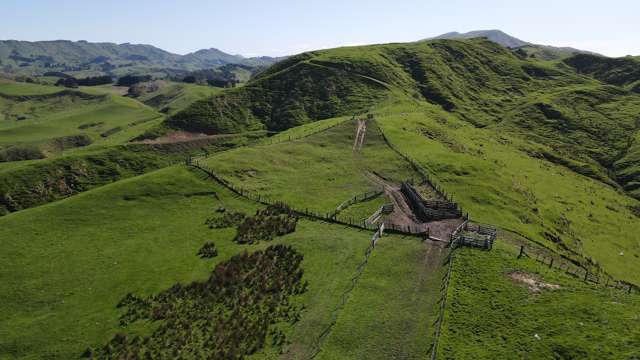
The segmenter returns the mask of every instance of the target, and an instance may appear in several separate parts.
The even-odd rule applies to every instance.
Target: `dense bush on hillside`
[[[626,86],[640,80],[640,61],[631,57],[617,58],[610,58],[601,56],[586,54],[579,54],[564,60],[564,63],[572,67],[582,74],[586,74],[592,76],[601,81],[619,86]]]
[[[64,78],[60,78],[55,84],[55,86],[63,86],[69,88],[76,88],[79,86],[78,81],[76,78],[72,77],[66,77]]]
[[[24,145],[16,145],[18,146],[13,146],[6,149],[0,150],[0,162],[4,162],[19,161],[28,160],[41,159],[45,157],[41,150],[34,146]]]
[[[127,310],[121,318],[121,324],[125,326],[140,320],[155,321],[158,325],[151,335],[142,337],[117,334],[104,347],[94,350],[89,348],[83,355],[100,359],[158,359],[181,358],[216,359],[241,359],[270,345],[278,349],[287,342],[281,327],[283,323],[294,323],[300,319],[300,308],[292,304],[291,298],[306,291],[307,283],[302,281],[303,271],[300,266],[304,257],[289,246],[277,245],[250,254],[245,252],[217,265],[208,280],[185,285],[177,284],[159,294],[141,298],[130,293],[118,304]]]
[[[114,81],[111,76],[106,75],[104,76],[100,76],[83,78],[77,79],[78,78],[68,76],[60,78],[55,84],[57,86],[63,86],[73,88],[80,86],[94,86],[110,84]]]
[[[83,86],[93,86],[110,84],[114,81],[113,80],[111,76],[106,75],[104,76],[90,77],[78,79],[78,85]]]
[[[92,140],[89,136],[85,134],[79,135],[73,135],[55,138],[51,142],[53,150],[60,151],[67,149],[79,147],[83,147],[92,144]]]
[[[245,218],[243,222],[238,225],[237,230],[237,234],[234,240],[241,244],[252,244],[261,241],[271,241],[274,237],[284,235],[295,231],[297,222],[297,218],[289,208],[285,205],[271,205],[264,209],[257,211],[255,216]]]
[[[149,81],[153,78],[149,75],[126,75],[124,76],[119,78],[117,82],[117,86],[131,86],[138,83],[143,82]]]
[[[243,222],[246,217],[245,213],[229,211],[231,212],[226,212],[221,216],[217,216],[207,219],[205,223],[211,228],[221,228],[234,227],[239,225]]]

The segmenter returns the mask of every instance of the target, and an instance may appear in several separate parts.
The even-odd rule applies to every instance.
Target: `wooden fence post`
[[[522,244],[520,250],[518,257],[518,259],[522,257],[524,253],[524,247]]]
[[[552,256],[549,266],[549,268],[552,268],[554,262],[554,258]]]

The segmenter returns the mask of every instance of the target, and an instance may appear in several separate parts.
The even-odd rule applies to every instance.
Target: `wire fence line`
[[[357,266],[355,274],[351,279],[351,282],[348,288],[342,293],[340,301],[332,313],[331,321],[324,329],[317,338],[310,356],[309,359],[313,359],[322,351],[322,346],[330,334],[337,321],[338,316],[340,312],[346,304],[351,293],[355,288],[359,279],[362,275],[372,253],[379,239],[382,235],[384,230],[384,225],[381,225],[373,235],[370,243],[367,249],[366,249],[363,261]]]
[[[301,139],[326,131],[343,124],[348,121],[356,118],[357,114],[350,118],[346,117],[335,123],[327,126],[323,124],[314,128],[307,132],[286,136],[281,136],[281,138],[273,139],[279,135],[277,134],[283,134],[278,132],[266,131],[266,134],[275,134],[275,136],[263,138],[262,142],[260,140],[244,145],[244,147],[254,147],[279,144]],[[193,159],[203,159],[218,155],[223,152],[238,148],[236,147],[231,147],[231,148],[216,152],[210,153],[203,153],[202,155],[195,157],[194,155]]]
[[[445,318],[448,292],[453,266],[455,250],[458,248],[458,242],[457,238],[452,238],[452,240],[448,247],[449,251],[445,259],[444,263],[447,267],[447,270],[442,280],[442,284],[440,290],[440,298],[438,302],[440,304],[438,316],[434,323],[435,327],[433,338],[432,345],[428,352],[430,360],[434,360],[437,358],[437,354],[439,342],[439,338],[441,334],[442,326]]]
[[[640,294],[640,287],[634,284],[621,280],[615,278],[600,268],[595,271],[578,264],[556,256],[544,251],[521,245],[519,253],[517,256],[518,259],[526,257],[552,268],[560,270],[573,277],[580,279],[584,282],[599,286],[621,290],[629,294]]]
[[[374,119],[382,137],[387,146],[408,162],[422,177],[422,181],[427,182],[440,196],[449,201],[453,202],[453,194],[448,194],[435,178],[433,178],[428,170],[420,163],[410,156],[404,153],[398,148],[389,140],[381,126],[377,123],[378,122]]]
[[[365,219],[355,219],[351,217],[345,217],[332,213],[322,213],[307,209],[301,209],[280,200],[275,200],[263,195],[253,193],[241,187],[237,187],[218,175],[211,169],[200,163],[199,159],[187,158],[186,165],[196,168],[204,172],[214,180],[235,194],[252,201],[264,205],[284,205],[291,209],[293,213],[298,216],[342,225],[362,230],[375,231],[379,229],[375,224],[367,224]],[[418,230],[411,227],[395,226],[392,224],[385,224],[385,231],[405,235],[423,237],[425,233],[416,231]]]

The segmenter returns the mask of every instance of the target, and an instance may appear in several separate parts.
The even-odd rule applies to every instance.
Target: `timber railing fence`
[[[384,188],[380,188],[382,189],[366,192],[362,194],[355,195],[355,196],[345,201],[338,206],[333,214],[336,215],[343,210],[354,204],[361,202],[367,201],[377,197],[384,193]]]

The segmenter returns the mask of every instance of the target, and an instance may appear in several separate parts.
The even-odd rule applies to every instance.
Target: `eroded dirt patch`
[[[532,274],[526,272],[520,271],[515,271],[506,275],[514,281],[520,283],[527,285],[530,292],[535,293],[541,292],[543,290],[556,290],[561,289],[559,285],[544,282],[536,276]]]
[[[162,144],[169,143],[184,142],[201,139],[221,137],[221,135],[208,135],[201,133],[195,133],[184,131],[176,131],[154,139],[149,139],[141,141],[138,143],[151,144]]]

